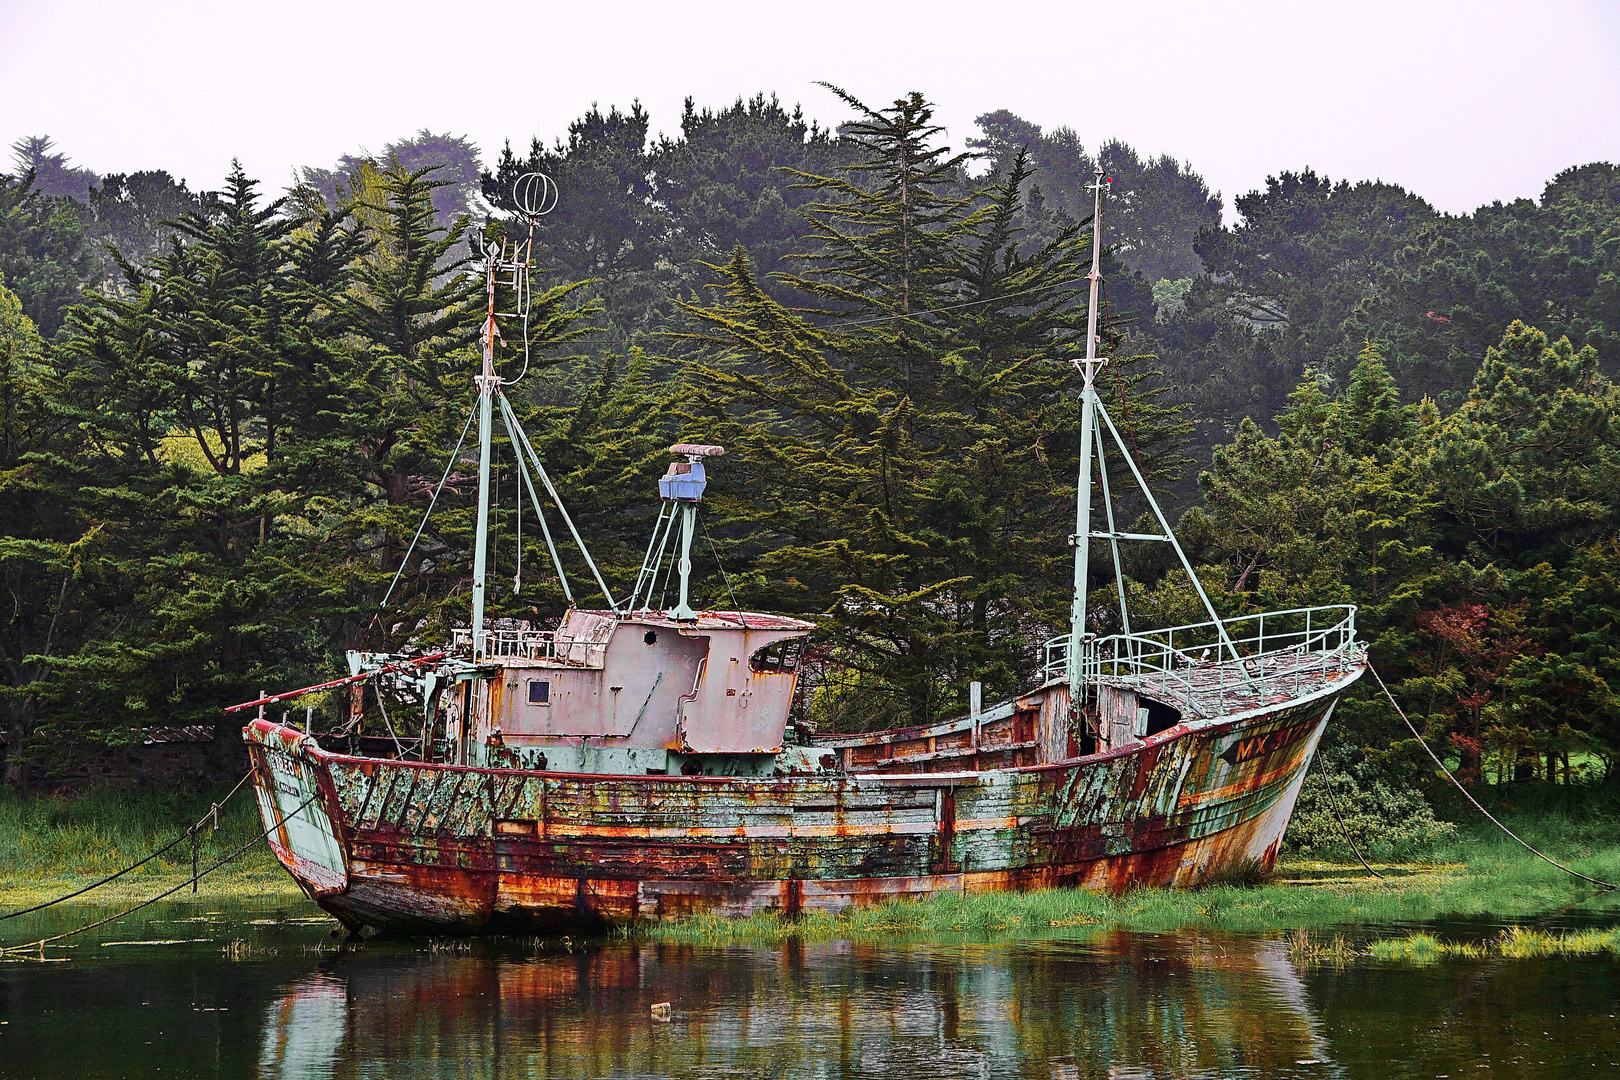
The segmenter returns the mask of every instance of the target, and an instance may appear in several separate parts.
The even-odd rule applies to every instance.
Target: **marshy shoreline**
[[[1372,876],[1346,852],[1320,857],[1286,853],[1273,873],[1190,890],[1138,889],[1112,896],[1078,890],[940,895],[924,901],[894,901],[833,914],[809,912],[794,920],[768,913],[742,919],[698,915],[625,929],[619,935],[677,944],[772,944],[792,938],[811,940],[976,935],[1031,937],[1113,928],[1147,933],[1202,928],[1228,932],[1290,934],[1302,958],[1366,947],[1372,927],[1407,933],[1440,920],[1527,927],[1545,939],[1569,929],[1600,934],[1580,946],[1585,951],[1614,951],[1619,943],[1607,929],[1620,924],[1620,893],[1599,890],[1538,859],[1482,821],[1417,858],[1371,862],[1382,878]],[[183,835],[225,792],[187,794],[101,789],[66,797],[0,794],[0,913],[43,902],[92,884]],[[1522,811],[1507,822],[1531,843],[1580,872],[1609,882],[1620,878],[1620,824],[1609,815],[1540,808]],[[304,896],[262,843],[202,879],[194,898],[203,901],[252,898],[305,904]],[[81,899],[99,905],[136,903],[190,879],[191,847],[183,842],[161,857]],[[252,800],[238,795],[219,812],[219,828],[203,827],[200,860],[203,867],[252,839],[260,827]],[[1402,948],[1415,957],[1446,954],[1447,941],[1418,942]],[[1555,918],[1568,925],[1544,933],[1531,924]],[[185,887],[173,899],[193,899]]]

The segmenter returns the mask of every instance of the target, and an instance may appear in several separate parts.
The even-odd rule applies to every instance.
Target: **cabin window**
[[[549,705],[549,680],[529,680],[527,700],[530,705]]]
[[[791,673],[798,670],[803,656],[804,646],[804,638],[794,638],[779,641],[755,651],[750,658],[750,666],[752,671],[760,673]]]

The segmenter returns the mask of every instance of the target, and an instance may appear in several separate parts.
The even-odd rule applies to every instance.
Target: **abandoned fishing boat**
[[[352,928],[459,930],[597,925],[696,913],[811,912],[954,890],[1196,885],[1247,863],[1271,867],[1314,750],[1339,698],[1366,665],[1350,605],[1219,617],[1095,390],[1098,267],[1095,244],[1084,380],[1070,632],[1047,643],[1040,684],[1010,700],[981,706],[976,683],[969,714],[932,725],[853,735],[816,732],[789,720],[805,648],[816,624],[778,614],[693,608],[689,589],[695,518],[720,447],[682,443],[660,484],[660,514],[629,600],[615,601],[506,399],[494,363],[497,278],[525,296],[530,246],[502,244],[486,252],[489,305],[476,404],[480,465],[470,624],[440,651],[408,654],[350,653],[348,678],[231,707],[259,711],[245,729],[261,812],[273,853],[315,902]],[[563,576],[535,480],[586,560],[606,607],[571,607],[553,630],[485,624],[491,433],[498,409],[558,573]],[[1121,632],[1099,637],[1084,628],[1091,543],[1107,542],[1118,579],[1121,542],[1168,542],[1193,582],[1208,619],[1173,628],[1133,629],[1119,585]],[[368,686],[410,691],[422,704],[420,738],[368,740],[349,752],[265,711],[309,692],[346,684],[356,720]],[[1161,531],[1133,534],[1117,529],[1103,452],[1116,446]],[[678,603],[665,610],[653,601],[660,571],[678,584]],[[543,206],[525,204],[531,239]]]

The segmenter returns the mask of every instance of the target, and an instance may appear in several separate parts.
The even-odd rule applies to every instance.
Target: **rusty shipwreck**
[[[411,692],[422,705],[420,736],[367,739],[343,747],[265,712],[308,691],[277,694],[232,709],[259,709],[245,730],[261,812],[274,854],[315,902],[352,928],[457,929],[602,925],[693,913],[810,912],[953,890],[1194,885],[1246,863],[1271,866],[1317,743],[1340,696],[1365,668],[1350,606],[1266,612],[1224,619],[1217,615],[1096,392],[1097,245],[1082,397],[1082,460],[1076,505],[1074,602],[1069,633],[1047,643],[1039,685],[1008,701],[979,706],[948,722],[858,735],[819,734],[789,720],[811,621],[758,612],[693,609],[688,595],[694,522],[718,447],[677,444],[643,567],[628,600],[615,600],[594,563],[589,565],[606,607],[571,607],[553,630],[488,625],[484,613],[491,435],[497,410],[520,459],[531,506],[539,511],[535,478],[588,562],[589,554],[509,405],[494,365],[497,279],[525,295],[529,247],[501,245],[486,252],[489,306],[476,405],[481,464],[470,626],[440,650],[406,654],[350,653],[347,683],[357,719],[368,683]],[[1090,544],[1107,543],[1119,579],[1120,543],[1170,543],[1204,605],[1206,620],[1172,628],[1134,629],[1119,587],[1121,632],[1101,637],[1084,630]],[[1135,534],[1117,528],[1103,450],[1113,442],[1161,531]],[[653,603],[661,567],[679,602],[666,609]],[[531,232],[544,206],[525,206]],[[549,185],[527,177],[530,195]]]

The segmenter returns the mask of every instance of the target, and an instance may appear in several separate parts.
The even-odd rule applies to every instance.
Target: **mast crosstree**
[[[1119,540],[1146,540],[1170,543],[1218,635],[1221,654],[1237,662],[1240,654],[1137,464],[1095,389],[1096,375],[1110,360],[1097,356],[1099,303],[1103,276],[1100,271],[1102,202],[1111,182],[1100,165],[1094,169],[1094,206],[1085,357],[1071,361],[1082,374],[1081,409],[1081,458],[1077,488],[1075,533],[1069,538],[1075,550],[1074,585],[1065,673],[1071,689],[1082,682],[1084,645],[1087,640],[1086,613],[1091,539],[1106,539],[1110,545],[1122,628],[1128,639],[1131,632],[1123,572],[1118,545]],[[1130,471],[1162,533],[1157,534],[1120,532],[1117,527],[1106,466],[1107,443],[1105,429]],[[1106,532],[1092,529],[1092,463],[1094,451],[1107,525]]]
[[[535,475],[558,512],[614,616],[620,609],[502,388],[518,383],[527,373],[530,361],[529,323],[533,243],[537,220],[556,207],[557,186],[542,173],[527,173],[514,183],[514,198],[528,226],[528,237],[515,242],[503,236],[497,244],[482,240],[486,286],[486,314],[481,333],[481,366],[473,380],[477,393],[467,427],[477,417],[479,449],[478,495],[471,594],[471,630],[472,654],[475,664],[486,660],[487,646],[484,630],[489,564],[490,493],[495,412],[498,404],[501,422],[517,463],[522,489],[526,489],[569,609],[578,606],[533,481]],[[495,344],[500,337],[497,318],[522,318],[524,369],[510,381],[499,376],[495,364]],[[430,517],[467,434],[464,428],[441,480],[380,606],[386,605]],[[513,293],[515,311],[497,311],[497,285],[504,283]],[[521,561],[521,508],[516,526],[519,531],[518,557]],[[514,580],[514,592],[521,579],[521,566]]]

